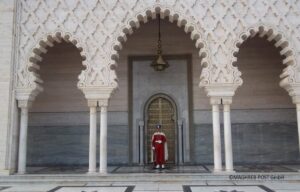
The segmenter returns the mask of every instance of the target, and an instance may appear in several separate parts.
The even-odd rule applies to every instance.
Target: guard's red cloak
[[[166,152],[168,151],[165,151],[166,143],[166,137],[164,133],[160,132],[157,132],[153,134],[152,139],[152,146],[154,149],[154,157],[153,162],[154,160],[155,165],[160,165],[165,164],[166,158]]]

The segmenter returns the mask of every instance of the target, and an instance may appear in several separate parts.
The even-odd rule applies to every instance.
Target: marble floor
[[[252,182],[224,181],[204,181],[182,182],[115,182],[88,182],[84,184],[72,184],[68,183],[52,184],[34,184],[28,183],[16,184],[12,184],[4,186],[2,183],[0,186],[0,192],[143,192],[189,192],[300,192],[300,181],[296,181],[266,182]]]
[[[177,166],[167,165],[165,169],[161,169],[159,170],[155,169],[150,165],[146,166],[108,166],[108,172],[112,174],[129,173],[213,173],[213,165],[187,165]],[[298,172],[300,169],[300,165],[236,165],[235,168],[235,172],[241,173],[248,172],[260,173],[261,172],[265,173],[280,172]],[[87,172],[87,166],[67,166],[65,167],[27,167],[27,174],[82,174]]]
[[[298,172],[298,170],[299,170],[297,165],[245,165],[241,166],[236,166],[235,169],[236,172]]]
[[[112,174],[117,173],[115,174],[126,173],[209,173],[211,172],[208,167],[207,167],[203,165],[191,165],[177,166],[173,166],[167,165],[165,169],[154,169],[153,166],[149,165],[147,166],[109,166],[108,168],[108,172]],[[58,174],[56,173],[63,174],[74,174],[78,173],[79,174],[86,173],[87,171],[87,167],[73,166],[68,166],[66,167],[28,167],[27,169],[27,173],[30,174]]]
[[[300,165],[251,165],[235,166],[236,173],[219,175],[213,172],[213,165],[196,165],[174,166],[169,166],[163,170],[156,170],[149,166],[109,166],[109,174],[106,176],[86,176],[87,167],[28,167],[29,174],[23,175],[14,175],[6,177],[0,177],[0,192],[143,192],[154,192],[158,191],[163,192],[300,192],[300,173],[296,173],[300,169]],[[273,177],[282,174],[287,177],[277,178]],[[245,175],[246,179],[239,177],[244,177]]]

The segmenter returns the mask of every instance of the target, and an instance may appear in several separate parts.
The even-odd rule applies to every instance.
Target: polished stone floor
[[[84,184],[79,183],[79,184],[74,183],[74,184],[67,183],[67,184],[62,183],[58,184],[32,184],[28,183],[16,184],[12,184],[4,186],[2,183],[0,186],[0,192],[139,192],[143,191],[148,192],[157,192],[155,191],[164,192],[300,192],[300,181],[263,182],[255,181],[257,182],[237,181],[204,181],[182,182],[154,182],[148,181],[150,182],[88,182]]]
[[[235,166],[235,171],[238,172],[298,172],[299,168],[298,170],[299,166],[297,165],[244,165],[242,166]]]
[[[108,172],[112,174],[117,173],[115,174],[124,173],[209,173],[213,172],[213,165],[183,165],[181,166],[167,165],[166,169],[161,169],[159,170],[155,169],[150,165],[146,166],[108,166]],[[256,173],[262,172],[266,173],[275,172],[298,172],[300,169],[300,165],[239,165],[235,167],[235,172],[258,172]],[[87,172],[87,166],[68,166],[64,167],[27,167],[28,174],[82,174]]]
[[[210,171],[208,167],[203,165],[193,165],[177,166],[173,166],[167,165],[165,169],[154,169],[152,165],[147,165],[149,166],[109,166],[108,168],[108,172],[113,174],[116,173],[116,174],[123,173],[210,173]],[[79,174],[86,173],[87,171],[87,167],[72,166],[69,166],[65,167],[28,167],[26,171],[30,174],[55,174],[59,173],[64,174],[74,174],[78,173]]]
[[[109,166],[109,175],[86,175],[87,167],[28,167],[29,174],[5,176],[0,177],[0,192],[139,192],[143,191],[148,192],[153,192],[157,191],[164,192],[300,192],[300,165],[251,165],[235,166],[236,173],[225,173],[222,174],[214,173],[212,165],[196,165],[174,166],[169,166],[163,170],[156,170],[149,166]]]

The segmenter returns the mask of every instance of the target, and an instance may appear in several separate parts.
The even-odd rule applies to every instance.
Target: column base
[[[107,175],[108,174],[107,170],[99,170],[99,173],[97,174],[103,175]]]
[[[90,175],[97,175],[99,173],[95,171],[89,171],[85,174]]]
[[[224,173],[231,174],[236,173],[236,171],[232,170],[225,170]]]
[[[25,172],[18,172],[15,174],[20,175],[25,175],[27,173]]]
[[[12,171],[5,169],[1,170],[0,171],[0,175],[7,176],[13,173]]]
[[[220,174],[224,172],[223,169],[213,169],[213,173],[218,174]]]

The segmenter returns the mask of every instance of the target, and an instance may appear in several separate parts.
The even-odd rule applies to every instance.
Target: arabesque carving
[[[83,64],[87,67],[79,76],[78,87],[83,90],[89,90],[94,88],[109,87],[113,89],[117,87],[117,77],[112,65],[116,65],[119,51],[126,40],[126,36],[132,33],[134,28],[138,28],[140,23],[156,17],[156,13],[160,13],[163,18],[168,17],[169,21],[175,23],[189,34],[199,50],[199,55],[202,59],[201,63],[203,67],[200,77],[200,86],[204,87],[215,86],[231,86],[235,89],[242,84],[241,73],[233,64],[235,60],[233,53],[237,51],[236,44],[241,43],[255,32],[276,40],[275,46],[282,47],[281,54],[288,56],[283,62],[288,65],[282,74],[281,86],[300,84],[299,70],[300,50],[300,22],[299,18],[300,8],[300,0],[202,0],[128,0],[124,1],[116,0],[105,1],[97,0],[23,0],[18,2],[18,34],[19,38],[18,61],[18,76],[16,86],[16,90],[31,90],[34,96],[41,90],[40,82],[42,83],[36,71],[36,61],[40,60],[39,52],[46,51],[44,43],[49,46],[49,42],[59,40],[56,34],[60,34],[61,38],[69,37],[71,41],[75,40],[77,47],[81,49],[81,53],[85,59]]]
[[[21,65],[18,70],[16,78],[17,78],[17,98],[20,100],[24,99],[24,97],[28,97],[28,99],[33,100],[36,95],[43,90],[41,85],[43,82],[38,73],[39,68],[38,62],[42,61],[41,53],[47,53],[49,47],[53,47],[55,42],[60,43],[63,41],[69,42],[76,46],[80,53],[84,61],[81,63],[89,69],[89,65],[87,64],[86,57],[87,53],[84,52],[84,46],[79,39],[75,38],[70,34],[58,31],[52,34],[48,34],[42,39],[38,40],[38,44],[34,45],[36,46],[31,49],[31,54],[28,60],[25,65]]]
[[[234,64],[237,60],[236,55],[238,53],[240,45],[249,38],[253,37],[257,35],[262,38],[266,36],[267,40],[271,42],[274,42],[274,46],[276,47],[280,47],[280,54],[285,56],[285,58],[282,62],[286,67],[280,76],[281,79],[280,86],[287,89],[289,93],[288,86],[293,84],[297,84],[297,75],[300,75],[294,72],[297,71],[297,62],[295,57],[294,54],[296,51],[292,43],[289,43],[288,39],[285,37],[283,32],[277,30],[276,27],[272,26],[268,26],[263,24],[257,24],[256,26],[250,27],[244,32],[242,32],[237,40],[233,42],[231,56],[232,56],[230,61]]]

